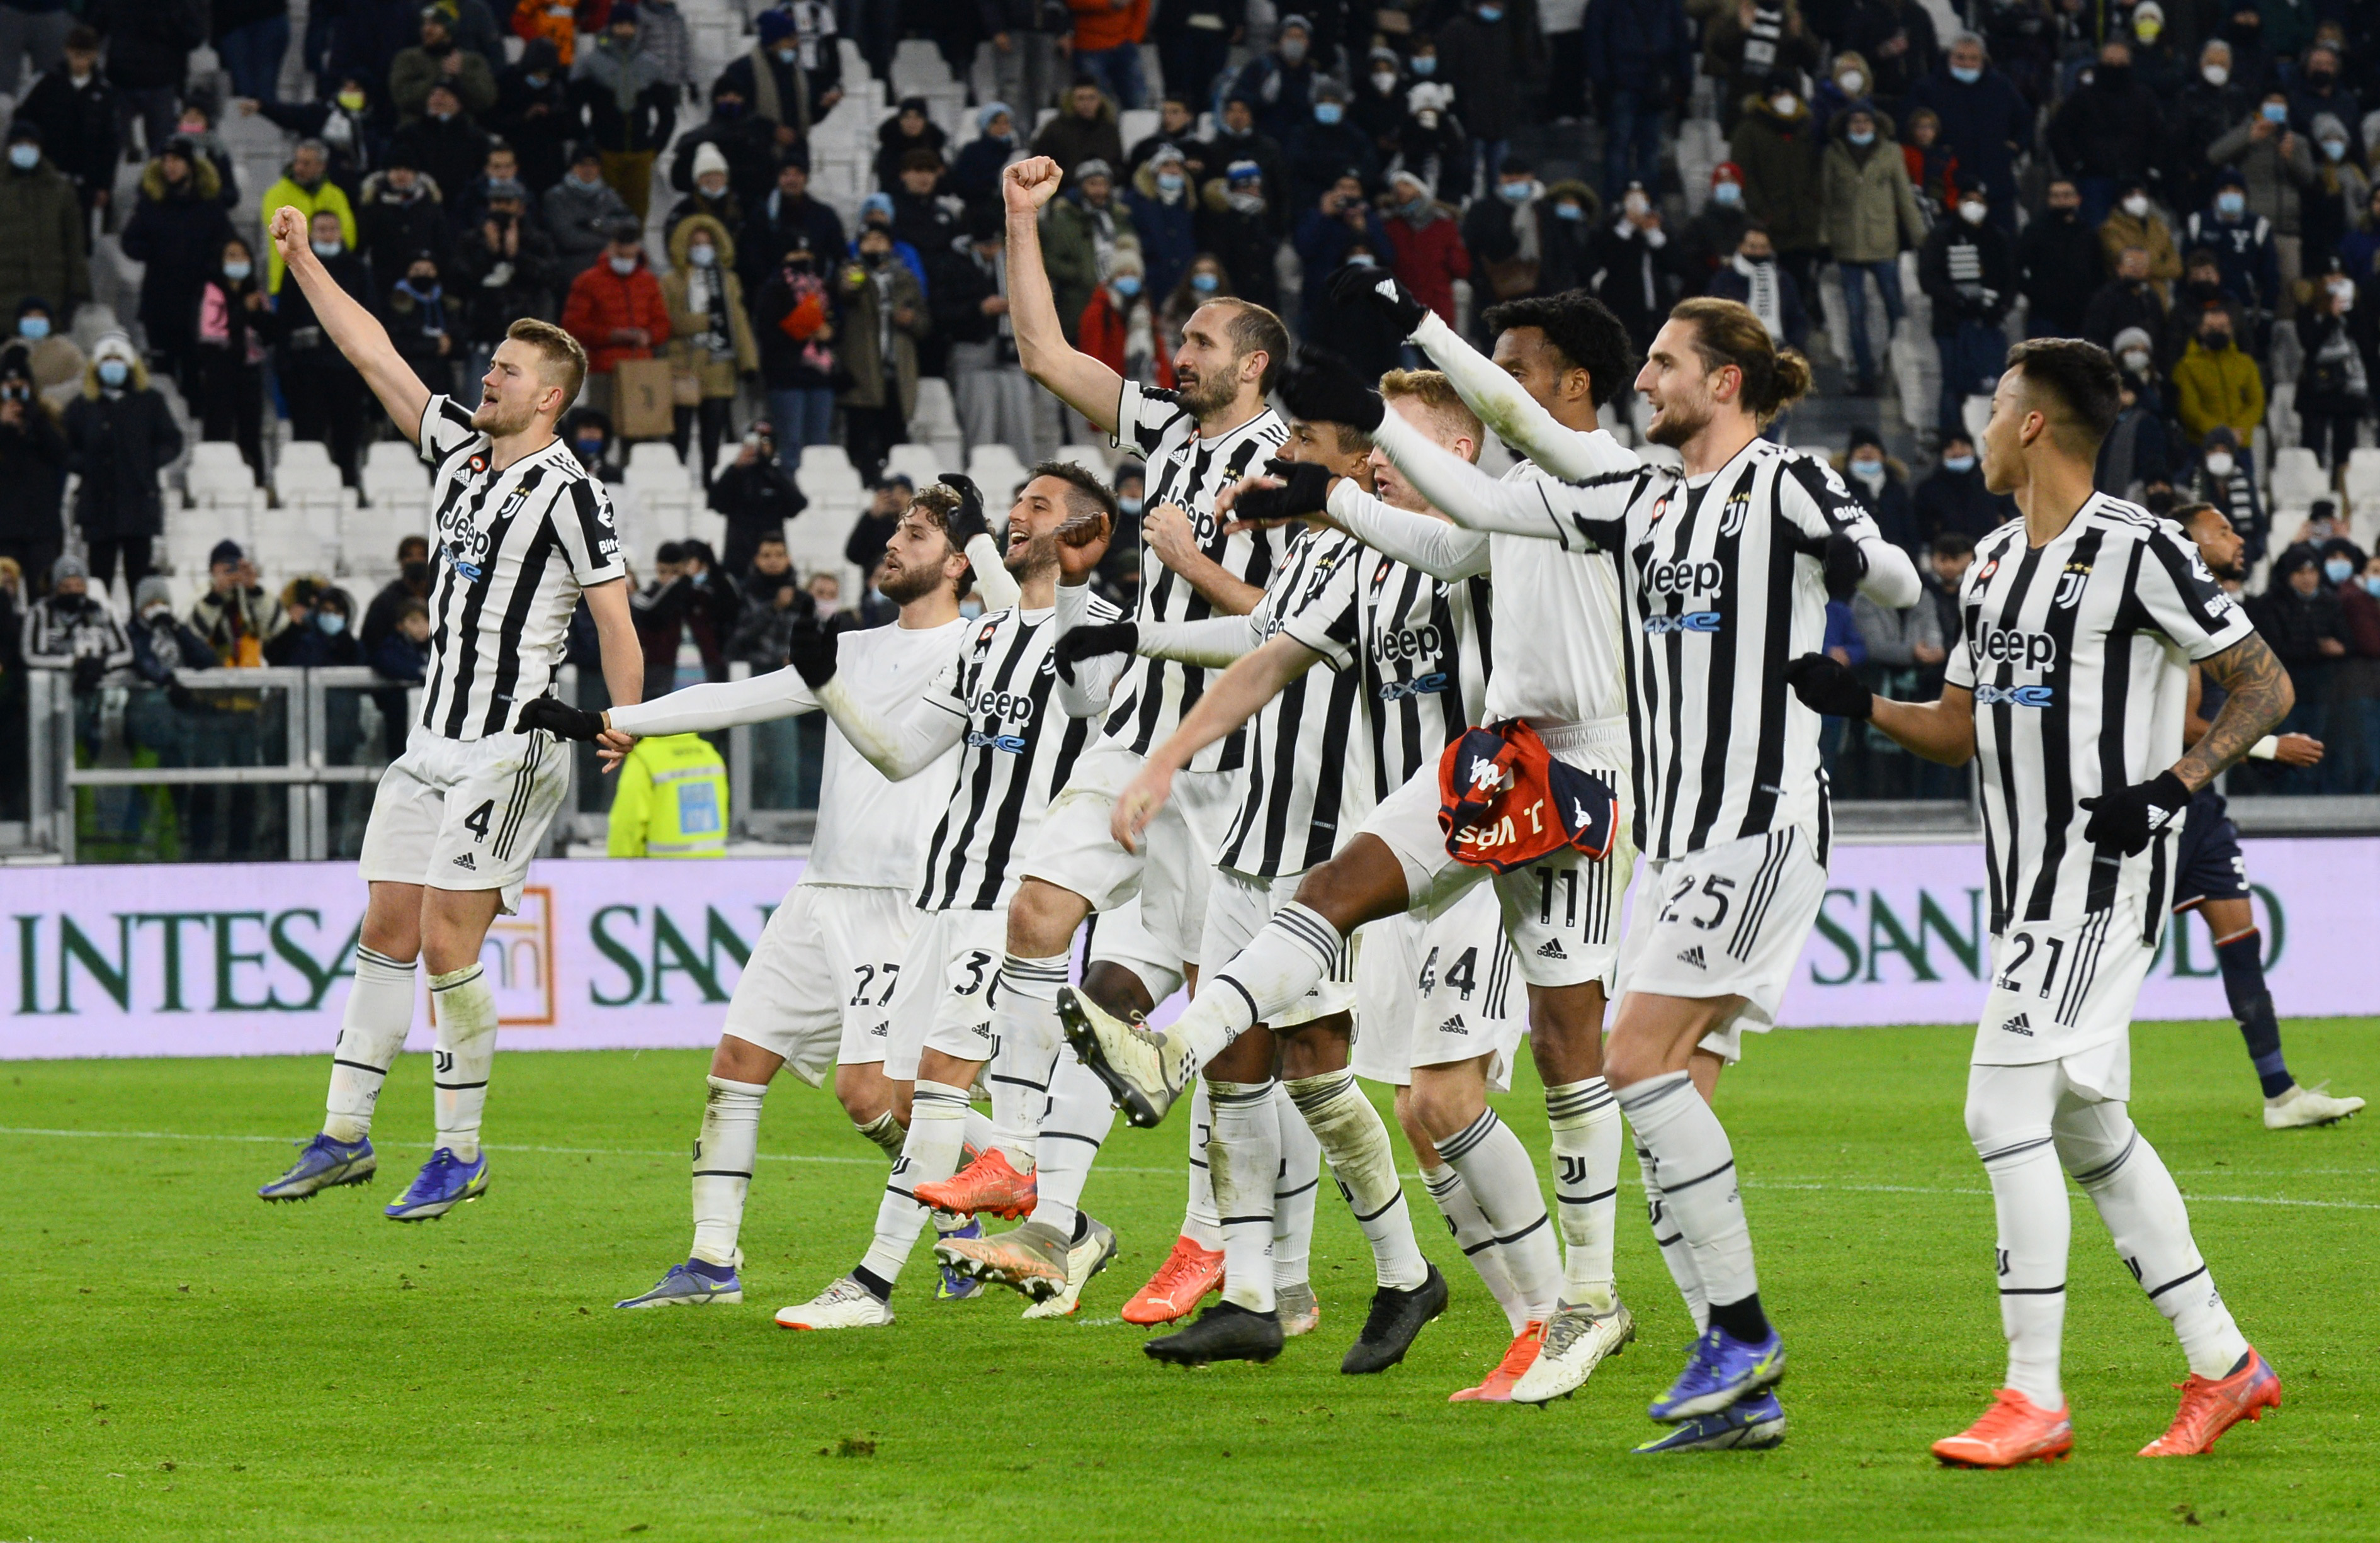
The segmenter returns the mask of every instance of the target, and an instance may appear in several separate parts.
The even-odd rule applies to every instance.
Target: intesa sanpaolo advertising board
[[[313,1053],[330,1047],[345,997],[365,893],[350,864],[0,869],[0,1059],[84,1056]],[[715,1042],[723,1007],[769,916],[802,871],[799,858],[691,862],[577,860],[537,863],[518,917],[499,919],[485,951],[511,1049],[700,1047]],[[1981,845],[1838,846],[1824,910],[1800,961],[1782,1016],[1789,1026],[1815,1027],[1971,1021],[1982,1002],[1989,952]],[[2380,839],[2252,841],[2247,853],[2276,1002],[2285,1016],[2380,1014],[2380,973],[2365,966],[2380,877]],[[2143,1019],[2222,1018],[2228,1014],[2203,923],[2172,928],[2142,997]],[[416,1017],[415,1048],[429,1046],[427,1011]],[[874,964],[874,988],[896,957]]]

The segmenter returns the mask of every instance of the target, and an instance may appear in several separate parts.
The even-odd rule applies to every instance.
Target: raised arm
[[[1036,156],[1010,165],[1002,175],[1002,186],[1006,214],[1009,317],[1025,372],[1110,436],[1116,432],[1123,378],[1100,361],[1073,347],[1066,340],[1044,262],[1038,235],[1038,213],[1062,185],[1062,174],[1054,159]]]
[[[311,249],[307,216],[294,206],[284,206],[274,212],[270,235],[290,275],[298,281],[323,330],[369,384],[401,433],[418,444],[423,416],[431,394],[399,354],[378,320],[339,286]]]
[[[1209,668],[1228,668],[1266,644],[1265,627],[1254,613],[1245,615],[1229,615],[1179,623],[1145,622],[1138,625],[1135,652],[1142,657],[1163,659]]]
[[[1327,512],[1339,526],[1366,546],[1409,565],[1442,581],[1454,582],[1488,572],[1489,543],[1485,534],[1457,527],[1444,520],[1390,505],[1349,480],[1334,481],[1326,503]]]

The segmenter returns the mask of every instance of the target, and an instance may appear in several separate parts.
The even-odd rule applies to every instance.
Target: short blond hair
[[[1475,461],[1486,432],[1483,421],[1463,398],[1450,378],[1441,371],[1401,369],[1390,371],[1379,379],[1379,392],[1387,400],[1409,399],[1417,402],[1433,419],[1461,437],[1468,437],[1474,445],[1473,457]]]
[[[564,395],[556,415],[566,410],[577,401],[589,371],[589,359],[582,346],[570,333],[552,323],[532,318],[522,318],[512,322],[505,333],[507,340],[522,342],[538,351],[545,368],[540,373],[547,385],[562,388]]]

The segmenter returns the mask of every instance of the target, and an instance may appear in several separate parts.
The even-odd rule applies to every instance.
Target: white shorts
[[[1696,1000],[1738,995],[1743,1003],[1730,1020],[1706,1035],[1700,1045],[1731,1063],[1739,1058],[1741,1033],[1773,1028],[1788,981],[1824,897],[1827,874],[1808,832],[1791,828],[1721,843],[1679,857],[1645,860],[1645,887],[1632,900],[1620,989]]]
[[[1144,766],[1144,758],[1117,743],[1101,740],[1078,758],[1068,782],[1050,802],[1020,873],[1082,895],[1094,912],[1110,913],[1135,895],[1140,898],[1143,928],[1179,960],[1195,960],[1203,934],[1209,881],[1234,808],[1233,772],[1184,771],[1174,777],[1170,799],[1143,833],[1141,854],[1127,853],[1111,834],[1114,800]]]
[[[362,844],[358,869],[364,881],[398,882],[454,891],[500,890],[502,912],[516,913],[528,868],[565,797],[569,781],[569,756],[557,740],[543,732],[500,734],[466,743],[416,730],[404,754],[388,766],[380,781]]]
[[[1164,1002],[1184,985],[1184,961],[1150,936],[1141,919],[1140,901],[1136,896],[1111,911],[1094,917],[1088,957],[1092,964],[1111,964],[1129,970],[1142,982],[1153,1005]]]
[[[795,1075],[815,1087],[835,1065],[880,1062],[886,1058],[892,1002],[911,935],[921,915],[906,889],[800,883],[771,915],[744,969],[725,1015],[724,1032],[778,1054]]]
[[[1612,850],[1601,863],[1569,849],[1507,874],[1457,862],[1449,853],[1439,818],[1442,803],[1436,764],[1423,768],[1377,807],[1362,830],[1387,844],[1404,871],[1413,907],[1440,915],[1482,880],[1492,881],[1500,904],[1502,922],[1526,982],[1543,988],[1601,982],[1608,997],[1613,989],[1621,937],[1620,908],[1633,866],[1629,736],[1624,720],[1540,730],[1548,748],[1566,763],[1597,773],[1614,788],[1620,804]]]
[[[1357,1015],[1352,1066],[1358,1075],[1391,1086],[1409,1086],[1411,1068],[1447,1064],[1488,1055],[1488,1080],[1494,1091],[1508,1091],[1514,1055],[1527,1022],[1524,993],[1516,983],[1517,956],[1502,931],[1500,906],[1488,886],[1475,884],[1435,918],[1412,912],[1366,925],[1356,967]]]
[[[1216,869],[1207,905],[1205,932],[1198,957],[1202,970],[1222,967],[1249,942],[1277,911],[1293,899],[1305,872],[1267,879],[1228,869]],[[1343,941],[1328,973],[1296,1004],[1271,1018],[1266,1027],[1280,1031],[1352,1009],[1355,1004],[1354,960],[1359,939]]]
[[[922,1049],[929,1048],[962,1060],[990,1063],[1000,1051],[992,1025],[991,989],[1005,955],[1006,915],[1005,908],[990,911],[957,910],[918,912],[892,1003],[892,1021],[883,1060],[885,1076],[897,1081],[915,1081]]]
[[[1976,1065],[2023,1065],[2058,1062],[2071,1083],[2102,1100],[2129,1100],[2129,1034],[2140,989],[2157,951],[2154,934],[2166,917],[2145,918],[2137,897],[2082,919],[2021,922],[1991,941],[1992,984],[1978,1026],[1972,1061]]]

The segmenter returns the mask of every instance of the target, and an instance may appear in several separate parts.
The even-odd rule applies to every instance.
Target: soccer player
[[[1621,1126],[1602,1067],[1602,1013],[1617,963],[1616,913],[1633,859],[1622,830],[1600,861],[1556,838],[1530,862],[1493,877],[1503,923],[1527,985],[1532,1051],[1546,1088],[1564,1262],[1540,1349],[1524,1319],[1508,1361],[1535,1356],[1516,1392],[1550,1398],[1579,1386],[1599,1360],[1633,1336],[1633,1320],[1615,1294],[1611,1266]],[[1206,991],[1171,1029],[1155,1036],[1079,1001],[1069,1036],[1142,1124],[1160,1119],[1192,1075],[1248,1027],[1302,995],[1327,968],[1334,947],[1359,926],[1420,907],[1441,913],[1488,870],[1449,853],[1438,766],[1429,761],[1384,799],[1344,849],[1307,876],[1297,895],[1225,969],[1229,989]],[[1390,509],[1342,481],[1328,493],[1330,515],[1366,545],[1451,584],[1493,571],[1496,617],[1484,703],[1488,723],[1532,733],[1566,772],[1624,785],[1628,757],[1620,590],[1609,561],[1498,535],[1483,540],[1412,511]],[[1600,303],[1582,294],[1505,304],[1487,315],[1498,336],[1490,363],[1392,284],[1372,275],[1401,327],[1426,347],[1479,418],[1531,454],[1502,483],[1532,503],[1561,478],[1636,470],[1638,459],[1596,425],[1597,407],[1619,388],[1630,353],[1624,328]],[[1347,374],[1350,398],[1313,416],[1369,432],[1402,471],[1398,443],[1418,446],[1490,488],[1498,486]],[[1516,1135],[1490,1119],[1464,1147],[1466,1172],[1497,1174],[1513,1214],[1528,1214],[1511,1172],[1529,1160]],[[1416,480],[1422,502],[1448,508]]]
[[[895,788],[830,723],[813,845],[801,879],[773,912],[739,979],[713,1059],[692,1162],[693,1245],[689,1257],[644,1294],[616,1304],[624,1309],[741,1301],[739,1231],[756,1155],[762,1099],[781,1068],[816,1087],[832,1069],[836,1094],[859,1135],[896,1159],[903,1144],[907,1094],[882,1074],[892,996],[915,924],[927,829],[906,812],[921,799],[946,803],[960,757],[955,747],[905,787]],[[957,602],[969,579],[989,597],[1013,604],[1016,588],[998,559],[970,483],[919,490],[887,542],[880,583],[901,611],[896,625],[836,634],[837,674],[856,698],[888,716],[905,708],[956,653],[968,630]],[[791,667],[741,681],[697,686],[636,706],[592,713],[550,699],[532,704],[524,720],[614,754],[635,735],[710,733],[819,710],[817,696]]]
[[[929,844],[917,905],[923,912],[902,967],[884,1063],[887,1076],[914,1083],[909,1125],[879,1209],[873,1242],[861,1262],[808,1303],[781,1309],[776,1321],[792,1329],[835,1329],[891,1324],[890,1296],[929,1211],[914,1191],[958,1170],[972,1087],[989,1069],[994,1143],[1013,1170],[1030,1173],[1051,1075],[1062,1049],[1054,1032],[1038,1040],[1005,1035],[994,1027],[1005,913],[1016,885],[1015,864],[1090,738],[1090,724],[1051,710],[1056,588],[1085,586],[1104,553],[1117,513],[1112,494],[1091,474],[1066,462],[1038,465],[1009,514],[1007,564],[1022,589],[1017,606],[981,616],[931,685],[898,716],[872,712],[841,679],[832,641],[815,628],[794,633],[792,664],[858,752],[894,783],[917,775],[955,747],[964,747],[955,785]],[[1027,1290],[1036,1299],[1074,1294],[1115,1254],[1115,1236],[1103,1225],[1077,1211],[1063,1272]],[[1087,612],[1099,623],[1114,618],[1114,609],[1090,596]]]
[[[2182,1197],[2157,1154],[2129,1119],[2130,1020],[2168,917],[2178,824],[2199,790],[2268,734],[2293,702],[2289,675],[2182,534],[2140,508],[2093,491],[2094,458],[2119,413],[2119,373],[2105,350],[2076,339],[2034,339],[2012,348],[1980,447],[1987,488],[2013,496],[2022,516],[1983,538],[1959,596],[1965,625],[1937,701],[1908,705],[1875,697],[1842,665],[1813,650],[1791,666],[1796,692],[1815,711],[1865,720],[1912,751],[1949,766],[1977,761],[1986,839],[1994,974],[1976,1033],[1966,1105],[1967,1128],[1989,1176],[1998,1221],[1997,1272],[2010,1372],[1991,1408],[1966,1431],[1933,1444],[1944,1464],[1997,1469],[2064,1457],[2074,1443],[2059,1368],[2071,1215],[2065,1181],[2070,1174],[2092,1199],[2127,1266],[2178,1333],[2190,1368],[2176,1420],[2142,1456],[2203,1454],[2233,1424],[2281,1403],[2279,1379],[2240,1332],[2194,1244]],[[2206,732],[2184,752],[2183,722],[2193,665],[2228,693]]]
[[[343,291],[312,250],[302,213],[284,208],[272,220],[271,236],[323,330],[370,386],[395,425],[431,466],[438,570],[429,601],[433,630],[422,708],[405,751],[382,774],[358,865],[370,892],[332,1071],[323,1126],[285,1174],[258,1191],[265,1200],[303,1199],[329,1186],[369,1181],[377,1166],[368,1132],[376,1098],[411,1026],[417,961],[426,962],[436,1026],[433,1152],[404,1196],[384,1212],[397,1221],[432,1219],[485,1192],[490,1173],[479,1138],[498,1028],[498,1008],[479,959],[492,917],[516,910],[529,865],[568,787],[567,752],[550,735],[518,726],[520,709],[551,690],[582,594],[596,625],[605,681],[615,704],[638,701],[643,674],[613,511],[602,484],[584,472],[553,427],[577,394],[588,368],[583,349],[562,329],[530,319],[514,322],[482,377],[480,401],[470,408],[426,389],[369,311]]]
[[[2264,1123],[2269,1130],[2325,1125],[2350,1116],[2364,1106],[2364,1099],[2300,1087],[2288,1068],[2263,964],[2261,936],[2252,914],[2245,861],[2224,796],[2211,783],[2194,792],[2176,852],[2173,908],[2177,915],[2196,909],[2208,925],[2229,1004],[2240,1026],[2265,1098]],[[2218,580],[2245,579],[2244,543],[2222,511],[2204,503],[2180,506],[2172,513]],[[2319,763],[2323,744],[2301,734],[2266,735],[2249,749],[2247,756],[2301,767]],[[2183,743],[2193,747],[2209,728],[2205,711],[2219,706],[2220,686],[2208,702],[2204,668],[2192,670]]]

